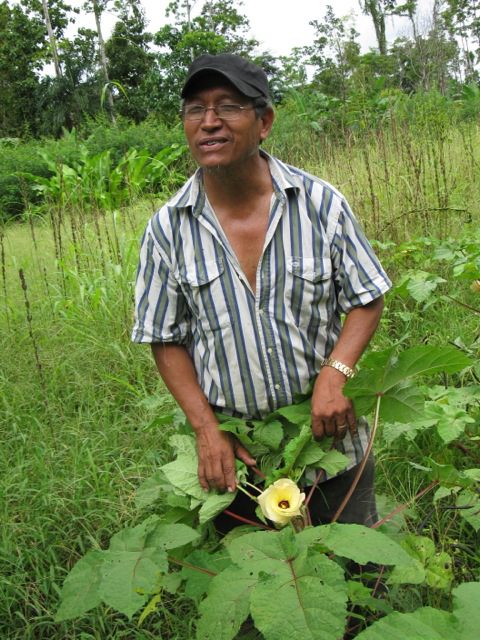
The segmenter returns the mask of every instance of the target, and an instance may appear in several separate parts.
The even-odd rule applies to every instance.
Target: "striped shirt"
[[[217,409],[251,418],[258,418],[292,402],[295,394],[304,393],[333,348],[341,330],[341,314],[368,303],[381,296],[391,284],[344,198],[335,188],[317,178],[261,152],[268,158],[273,190],[267,233],[256,275],[256,289],[254,293],[224,232],[205,194],[201,168],[149,221],[142,242],[136,286],[136,315],[132,338],[136,342],[181,344],[187,348],[193,360],[199,383],[210,404]],[[343,444],[352,466],[361,458],[366,441],[366,429],[359,429],[359,437],[346,436]]]

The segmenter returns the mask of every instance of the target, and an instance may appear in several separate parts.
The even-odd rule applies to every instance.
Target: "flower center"
[[[287,509],[291,506],[290,505],[288,501],[289,500],[283,500],[279,502],[278,505],[281,509]]]

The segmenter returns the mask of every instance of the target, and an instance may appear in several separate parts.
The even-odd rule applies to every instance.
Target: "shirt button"
[[[300,263],[297,261],[292,261],[291,266],[294,268],[296,268],[300,266]]]
[[[273,352],[273,348],[269,347],[267,350],[267,352],[270,356]]]
[[[275,384],[274,388],[277,390],[280,390],[281,387],[280,384]]]
[[[259,312],[257,312],[261,315],[263,315],[264,312],[263,309],[259,309]]]

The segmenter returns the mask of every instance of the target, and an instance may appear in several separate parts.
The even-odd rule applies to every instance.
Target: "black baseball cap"
[[[216,73],[223,76],[241,93],[250,98],[255,98],[260,97],[269,98],[269,92],[268,79],[265,72],[260,67],[245,59],[235,54],[224,53],[216,55],[204,54],[196,58],[191,64],[181,94],[182,99],[186,97],[193,84],[197,82],[202,75],[207,75],[210,73]]]

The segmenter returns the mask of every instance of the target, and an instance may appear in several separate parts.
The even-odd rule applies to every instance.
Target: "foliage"
[[[164,465],[139,490],[139,501],[144,506],[155,503],[162,494],[169,506],[162,517],[150,516],[136,527],[123,530],[113,537],[108,550],[90,552],[74,566],[64,585],[57,619],[61,621],[81,615],[102,601],[131,618],[150,598],[158,598],[166,579],[167,588],[193,593],[199,604],[197,639],[218,638],[232,640],[249,615],[266,640],[281,638],[287,626],[293,639],[334,640],[344,631],[348,615],[348,590],[341,566],[332,557],[347,559],[362,565],[370,562],[394,568],[387,580],[393,584],[426,584],[435,589],[449,590],[452,582],[451,559],[446,552],[437,553],[431,539],[408,535],[398,542],[385,533],[357,525],[335,524],[303,528],[287,527],[279,532],[240,530],[223,541],[227,554],[220,572],[216,563],[218,542],[207,524],[232,503],[234,495],[206,494],[198,483],[195,438],[188,432],[170,438],[177,455],[175,460]],[[457,350],[425,346],[408,349],[393,359],[391,350],[370,355],[358,375],[345,386],[346,393],[353,398],[357,413],[368,412],[376,404],[374,423],[378,423],[379,407],[387,418],[413,423],[423,420],[425,413],[421,405],[422,394],[409,383],[413,378],[460,371],[470,366],[470,360]],[[268,487],[278,477],[288,477],[301,482],[304,468],[314,465],[334,474],[346,463],[340,460],[337,468],[328,466],[325,449],[329,442],[321,446],[313,440],[309,422],[309,399],[265,417],[264,421],[245,422],[238,419],[224,419],[220,428],[232,432],[257,458],[263,454],[259,475]],[[480,480],[480,470],[457,472],[453,467],[447,471],[432,460],[435,480],[440,487],[470,488],[470,501]],[[432,612],[460,638],[469,625],[445,610]],[[377,626],[401,631],[403,617],[390,613],[364,633],[375,636]],[[420,608],[407,619],[413,633],[421,632],[426,613]],[[460,608],[470,607],[472,594],[480,589],[480,582],[462,586],[472,589]],[[246,479],[245,464],[238,462],[239,484],[254,487]],[[200,590],[195,571],[211,576]],[[323,610],[322,625],[318,624],[318,602],[327,603]],[[179,551],[169,558],[164,551],[175,547]],[[202,560],[199,566],[194,565],[200,551]],[[178,565],[184,567],[179,576],[176,570]]]
[[[166,190],[175,187],[186,169],[183,151],[183,139],[177,130],[167,130],[165,126],[152,120],[134,127],[120,120],[115,127],[99,119],[91,122],[88,130],[83,131],[83,141],[77,131],[65,132],[61,139],[45,141],[41,143],[34,141],[25,142],[18,140],[14,143],[0,139],[0,220],[20,216],[30,206],[36,206],[42,203],[50,179],[57,174],[60,166],[77,167],[77,172],[87,171],[86,166],[97,162],[97,170],[100,171],[100,159],[103,158],[102,171],[113,170],[117,167],[120,172],[127,170],[126,158],[130,156],[130,163],[137,157],[157,158],[156,176],[152,174],[149,179],[131,188],[127,195],[125,191],[126,184],[122,184],[123,194],[120,200],[125,203],[125,197],[137,196],[139,191]],[[46,182],[40,190],[35,188],[35,180],[26,178],[33,175]],[[161,177],[159,160],[169,165],[170,169]],[[153,161],[149,160],[144,167],[144,172],[150,167]],[[87,182],[82,190],[87,192]],[[133,149],[144,149],[140,153]],[[108,190],[108,185],[104,181],[104,187]],[[105,173],[103,180],[108,180]]]
[[[146,149],[139,151],[132,149],[124,155],[116,166],[111,161],[110,151],[106,150],[97,155],[91,156],[85,146],[79,148],[77,161],[71,166],[42,154],[51,175],[47,178],[24,173],[23,177],[33,182],[33,189],[40,193],[45,203],[63,208],[69,206],[84,208],[95,207],[102,209],[112,210],[132,200],[144,192],[168,191],[185,178],[169,168],[185,151],[185,146],[172,145],[151,157]]]

